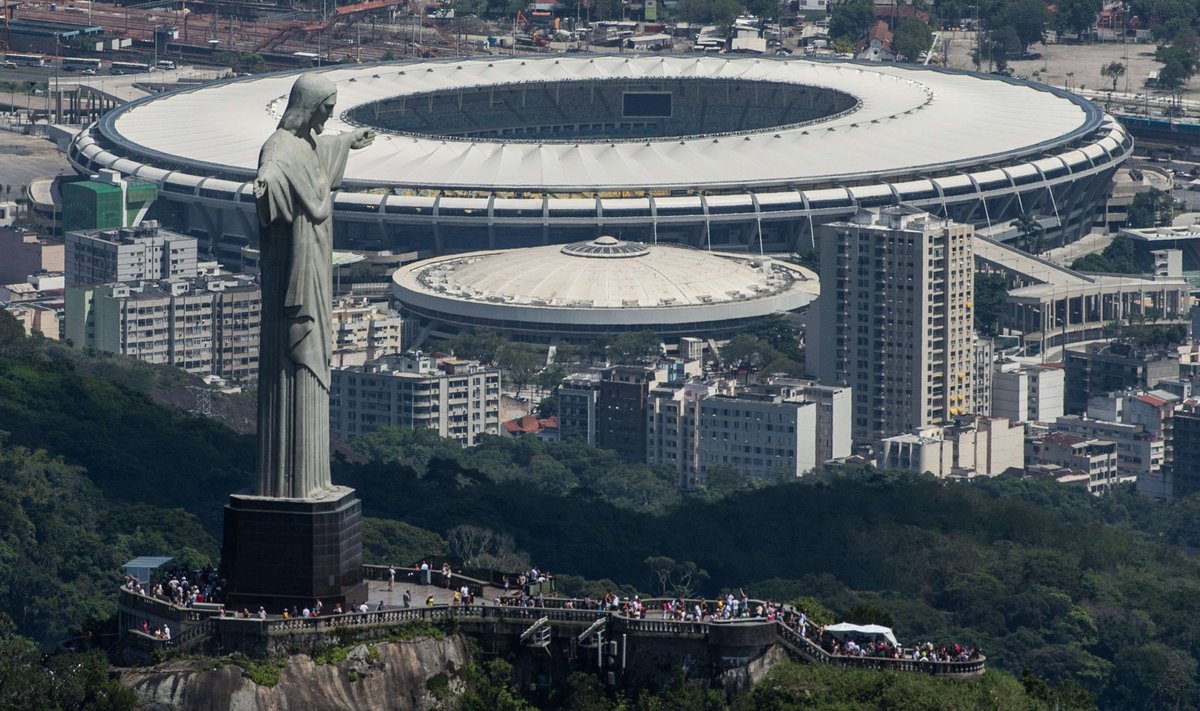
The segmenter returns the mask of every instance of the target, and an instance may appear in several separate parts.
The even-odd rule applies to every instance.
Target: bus
[[[83,71],[90,70],[97,73],[101,67],[101,60],[97,58],[88,58],[64,57],[61,61],[61,69],[65,72]]]
[[[46,59],[44,55],[38,54],[5,53],[4,56],[4,61],[23,66],[31,66],[40,67],[46,65]]]
[[[110,74],[115,75],[142,73],[148,72],[150,68],[149,64],[145,63],[131,62],[121,62],[113,61],[110,66]]]

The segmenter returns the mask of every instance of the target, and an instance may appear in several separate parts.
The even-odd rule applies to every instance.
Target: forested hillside
[[[391,431],[358,443],[358,456],[335,461],[334,480],[357,488],[369,517],[368,548],[372,555],[414,556],[445,545],[454,528],[465,524],[511,537],[513,550],[561,576],[567,590],[584,590],[623,585],[652,593],[659,580],[645,561],[667,558],[698,573],[693,578],[706,594],[743,587],[748,594],[785,600],[808,595],[840,617],[893,623],[902,642],[957,641],[981,646],[993,666],[1019,676],[1025,667],[1054,686],[1079,684],[1105,708],[1185,708],[1197,705],[1197,651],[1192,642],[1200,634],[1200,566],[1186,547],[1200,543],[1200,499],[1159,506],[1122,491],[1100,500],[1052,483],[1004,479],[949,485],[921,477],[867,470],[840,472],[754,488],[728,478],[711,491],[680,494],[669,472],[618,464],[609,454],[575,443],[493,440],[467,451],[420,433]],[[0,317],[0,492],[0,610],[12,617],[20,633],[49,644],[112,614],[119,563],[135,554],[168,553],[200,562],[215,560],[222,504],[228,493],[249,484],[254,442],[214,422],[163,409],[127,386],[80,373],[49,344],[16,337]]]

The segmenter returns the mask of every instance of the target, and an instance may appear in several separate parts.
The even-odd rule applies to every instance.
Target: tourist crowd
[[[224,585],[211,565],[206,565],[202,570],[190,572],[180,567],[166,571],[162,578],[155,582],[144,585],[136,576],[126,574],[123,586],[125,589],[179,606],[192,607],[195,603],[220,602]]]

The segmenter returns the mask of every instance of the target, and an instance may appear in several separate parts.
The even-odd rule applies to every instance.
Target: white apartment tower
[[[151,281],[196,277],[198,263],[196,238],[159,228],[157,221],[146,221],[141,226],[91,231],[69,232],[65,238],[64,267],[67,287],[83,287],[120,282]]]
[[[418,351],[383,357],[359,366],[331,369],[330,426],[333,433],[343,439],[360,436],[385,426],[434,429],[442,436],[455,439],[465,446],[473,446],[481,434],[500,434],[500,370],[474,361],[432,356]]]
[[[906,206],[865,209],[848,221],[828,224],[820,231],[821,295],[810,326],[817,338],[808,340],[811,371],[826,385],[849,385],[853,392],[853,431],[856,442],[867,443],[926,426],[951,422],[959,415],[973,413],[973,227],[948,221]]]
[[[706,471],[714,466],[727,465],[747,477],[799,476],[817,468],[829,460],[851,455],[851,394],[849,388],[827,387],[788,378],[739,390],[730,383],[697,383],[651,388],[647,409],[647,463],[672,467],[679,473],[680,486],[691,487],[703,482]]]

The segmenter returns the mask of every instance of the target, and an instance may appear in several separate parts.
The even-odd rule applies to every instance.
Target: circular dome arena
[[[512,335],[550,339],[584,340],[619,331],[653,330],[664,338],[690,335],[716,337],[733,333],[750,321],[769,314],[795,310],[807,305],[820,293],[816,274],[795,265],[769,258],[713,252],[672,245],[651,245],[606,237],[564,245],[469,253],[420,261],[401,268],[393,274],[393,292],[403,311],[433,325],[434,335],[453,335],[464,327],[486,327]]]
[[[493,57],[316,68],[338,88],[338,107],[325,130],[335,133],[370,125],[382,133],[372,146],[352,153],[334,203],[335,237],[342,248],[442,254],[587,241],[608,233],[644,243],[674,243],[733,252],[782,252],[813,247],[817,227],[867,208],[904,203],[984,230],[1029,214],[1038,218],[1051,240],[1087,234],[1101,209],[1112,175],[1132,151],[1132,140],[1121,125],[1092,102],[1060,89],[1025,80],[911,65],[758,57],[619,54]],[[220,82],[152,96],[112,110],[73,140],[67,156],[81,173],[105,168],[158,184],[164,223],[234,251],[258,240],[252,186],[259,149],[278,121],[297,71]]]

